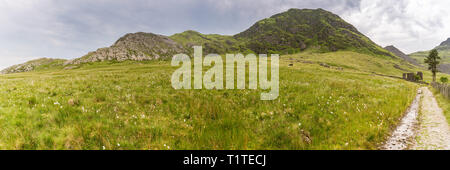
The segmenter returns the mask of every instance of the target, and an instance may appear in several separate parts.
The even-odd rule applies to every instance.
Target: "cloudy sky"
[[[79,57],[98,48],[109,46],[116,40],[126,33],[143,31],[169,35],[187,30],[196,30],[203,33],[216,33],[230,35],[238,33],[251,26],[254,22],[291,8],[321,8],[334,12],[356,27],[379,45],[384,46],[393,44],[407,53],[431,49],[450,36],[450,1],[446,0],[0,0],[0,69],[32,59],[43,57],[62,58],[69,59]]]

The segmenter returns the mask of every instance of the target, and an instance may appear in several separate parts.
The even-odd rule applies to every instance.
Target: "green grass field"
[[[176,68],[170,66],[170,61],[125,62],[121,63],[109,62],[86,64],[78,68],[69,70],[58,69],[5,75],[0,75],[0,149],[177,149],[376,149],[398,122],[413,99],[419,85],[398,79],[375,75],[371,72],[388,75],[401,76],[402,71],[394,68],[395,63],[405,69],[416,70],[409,65],[386,57],[372,56],[351,52],[325,53],[321,54],[304,52],[296,55],[281,56],[280,67],[280,96],[274,101],[260,101],[261,90],[174,90],[169,79]],[[320,66],[319,63],[327,63],[331,68]],[[294,67],[288,67],[288,63],[294,63]],[[426,79],[430,80],[430,74],[426,73]]]

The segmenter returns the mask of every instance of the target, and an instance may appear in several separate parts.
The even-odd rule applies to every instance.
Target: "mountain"
[[[383,49],[385,49],[397,56],[412,64],[417,66],[421,66],[416,60],[410,57],[404,53],[394,46],[392,45],[388,46],[387,46]]]
[[[6,74],[23,72],[27,72],[35,70],[42,70],[56,67],[60,66],[64,66],[63,65],[66,60],[62,59],[40,58],[40,59],[32,60],[22,64],[14,65],[5,69],[3,69],[0,73],[2,74]]]
[[[145,60],[149,60],[162,58],[171,57],[176,54],[181,53],[185,51],[183,47],[179,44],[166,36],[149,33],[137,32],[139,33],[133,33],[127,34],[115,42],[111,47],[105,48],[101,48],[82,57],[68,62],[65,64],[77,64],[109,60],[118,60],[116,61],[133,60],[140,61]]]
[[[345,21],[338,16],[322,9],[291,9],[287,11],[259,21],[248,29],[238,34],[232,36],[213,34],[202,34],[198,32],[190,30],[167,37],[166,36],[149,33],[141,33],[128,34],[121,38],[113,45],[107,48],[102,48],[88,54],[78,59],[68,62],[68,64],[77,64],[96,61],[113,60],[121,61],[126,60],[148,60],[162,58],[169,58],[178,53],[191,53],[193,45],[202,45],[205,53],[214,53],[223,54],[229,52],[256,53],[277,53],[281,54],[294,53],[309,49],[317,50],[320,52],[330,52],[340,50],[350,50],[372,54],[392,56],[389,52],[380,47],[358,31],[355,27]]]
[[[352,25],[343,20],[337,15],[322,9],[291,9],[287,11],[259,21],[248,29],[234,36],[237,40],[245,41],[246,47],[258,53],[285,52],[292,53],[307,49],[317,49],[322,52],[328,52],[340,50],[351,50],[389,56],[392,55],[373,42],[367,37],[361,33]]]
[[[110,60],[120,61],[129,60],[143,61],[141,60],[165,59],[170,58],[174,55],[180,53],[192,53],[192,46],[197,45],[203,46],[204,53],[216,53],[220,54],[231,53],[268,53],[291,54],[306,50],[310,50],[316,52],[332,52],[340,50],[348,50],[367,54],[380,55],[394,57],[391,53],[377,45],[367,37],[361,33],[353,26],[342,19],[337,15],[322,9],[289,9],[288,11],[274,15],[268,18],[259,21],[246,30],[233,36],[213,34],[202,34],[198,32],[190,30],[169,36],[141,32],[126,34],[109,47],[99,49],[89,53],[84,56],[65,62],[65,65],[70,65]]]
[[[441,62],[438,67],[438,69],[440,72],[449,73],[450,75],[450,38],[446,39],[448,40],[442,42],[439,46],[438,46],[433,49],[437,49],[441,58]],[[418,61],[421,65],[425,66],[424,59],[428,56],[430,51],[420,51],[408,55],[412,58],[413,58]]]

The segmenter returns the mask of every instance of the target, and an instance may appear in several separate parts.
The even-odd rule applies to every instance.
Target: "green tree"
[[[433,82],[437,81],[436,80],[436,73],[438,72],[437,67],[439,65],[440,61],[438,61],[442,58],[440,58],[437,50],[435,49],[433,49],[429,54],[429,55],[425,60],[424,62],[428,64],[428,71],[429,69],[432,73],[433,77]]]
[[[447,83],[448,82],[448,78],[446,77],[441,77],[440,80],[442,83]]]

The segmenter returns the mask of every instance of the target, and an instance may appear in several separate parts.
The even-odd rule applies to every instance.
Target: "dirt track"
[[[450,148],[450,128],[444,115],[441,108],[439,108],[436,100],[430,90],[426,86],[419,89],[416,97],[406,114],[402,119],[399,125],[386,142],[380,149],[393,150],[403,150],[407,149],[422,150],[442,150],[440,149],[449,150]]]
[[[449,150],[450,148],[450,129],[442,110],[438,105],[432,93],[427,87],[422,87],[423,96],[421,102],[421,107],[420,126],[417,133],[415,145],[410,149],[427,150],[442,150],[440,149]]]

